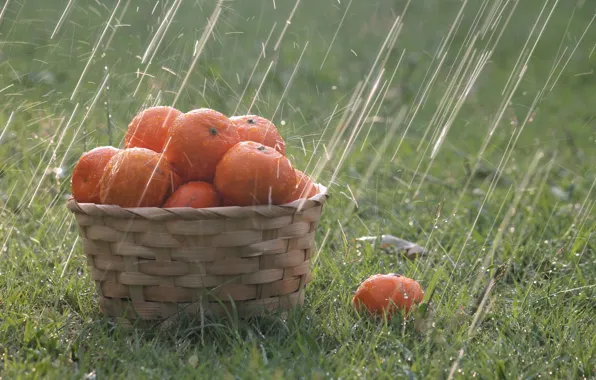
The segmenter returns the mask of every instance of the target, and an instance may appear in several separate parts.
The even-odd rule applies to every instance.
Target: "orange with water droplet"
[[[201,108],[179,115],[174,122],[168,132],[168,141],[164,153],[169,162],[181,177],[183,182],[196,181],[213,181],[216,166],[226,152],[240,141],[238,133],[230,120],[223,114],[214,110],[206,108]]]
[[[422,302],[424,295],[423,291],[419,284],[415,280],[396,274],[376,274],[366,279],[359,287],[355,293],[352,300],[352,305],[358,310],[366,310],[372,315],[377,315],[390,317],[401,309],[405,310],[406,316],[413,306]]]
[[[165,202],[163,206],[165,208],[185,207],[200,208],[217,207],[221,205],[221,197],[213,185],[209,183],[198,181],[193,181],[185,184],[179,187]]]
[[[138,113],[133,119],[129,125],[125,136],[124,143],[125,148],[131,148],[135,147],[146,148],[159,153],[163,152],[167,137],[168,132],[174,121],[182,112],[172,107],[166,106],[158,106],[156,107],[150,107]]]
[[[217,166],[214,183],[216,187],[226,201],[239,206],[259,205],[268,204],[277,205],[285,203],[289,200],[296,185],[296,177],[294,168],[286,157],[274,149],[252,141],[245,141],[237,144],[226,153]]]
[[[122,151],[111,158],[107,165],[100,182],[100,196],[102,204],[117,205],[121,207],[161,207],[171,185],[172,170],[168,162],[162,154],[143,148],[130,148]]]
[[[100,197],[100,181],[107,165],[111,158],[122,150],[109,146],[104,146],[95,148],[83,154],[75,166],[73,172],[71,180],[71,186],[73,198],[80,203],[93,203],[98,204],[101,202]]]
[[[236,127],[241,141],[253,141],[275,149],[283,155],[285,155],[285,143],[275,125],[267,119],[256,115],[244,115],[242,116],[235,116],[230,118]]]

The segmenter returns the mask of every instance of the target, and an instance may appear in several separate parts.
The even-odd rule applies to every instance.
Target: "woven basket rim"
[[[186,218],[194,218],[201,219],[205,217],[211,218],[215,216],[225,217],[244,216],[250,213],[265,215],[284,214],[291,212],[306,210],[324,204],[329,197],[328,188],[320,184],[314,183],[318,190],[318,193],[312,197],[299,199],[292,202],[280,205],[229,206],[203,208],[199,209],[188,207],[165,208],[159,207],[141,207],[125,208],[115,205],[106,205],[90,203],[79,203],[72,197],[68,199],[67,206],[71,212],[79,214],[96,215],[97,212],[109,214],[113,216],[120,215],[118,216],[126,215],[150,219],[169,219],[169,216],[174,217],[179,216],[178,212],[184,213]]]

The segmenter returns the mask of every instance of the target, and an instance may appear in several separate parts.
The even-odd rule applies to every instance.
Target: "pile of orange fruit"
[[[184,113],[172,107],[157,106],[145,109],[135,116],[129,125],[124,140],[124,149],[107,146],[98,147],[83,154],[75,166],[71,180],[72,196],[77,202],[116,205],[123,207],[188,207],[199,208],[229,206],[278,205],[317,195],[317,188],[308,176],[294,167],[285,155],[285,142],[272,122],[260,116],[250,115],[230,117],[212,109],[202,108]]]

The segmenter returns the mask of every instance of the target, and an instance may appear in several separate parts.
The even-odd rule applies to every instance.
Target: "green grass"
[[[596,10],[591,1],[558,3],[499,122],[494,123],[503,103],[519,74],[518,57],[525,59],[555,2],[549,1],[542,15],[540,2],[520,2],[505,28],[513,2],[507,2],[501,18],[470,50],[474,64],[505,27],[501,39],[457,115],[434,159],[430,157],[434,142],[456,104],[440,102],[455,100],[473,71],[466,67],[453,79],[469,45],[468,30],[478,31],[495,3],[469,2],[448,46],[447,55],[425,100],[419,97],[441,59],[432,59],[459,12],[460,1],[412,1],[396,44],[374,61],[397,15],[402,13],[406,1],[352,2],[323,66],[323,61],[349,2],[302,0],[290,24],[285,24],[295,2],[276,0],[224,2],[224,10],[176,104],[181,110],[209,106],[227,114],[247,112],[268,68],[273,63],[251,111],[273,119],[288,143],[288,155],[298,168],[322,168],[318,181],[330,185],[331,194],[317,235],[318,253],[304,306],[284,319],[274,316],[253,319],[185,320],[167,328],[121,327],[102,318],[72,215],[65,208],[70,172],[79,155],[90,147],[109,144],[104,92],[92,103],[108,67],[114,145],[118,145],[129,120],[144,104],[171,104],[193,60],[193,50],[216,3],[212,1],[183,2],[137,91],[142,66],[140,59],[172,2],[157,2],[146,0],[120,1],[112,28],[108,30],[72,101],[70,97],[117,1],[77,1],[54,38],[50,37],[68,1],[10,2],[0,23],[0,269],[0,373],[3,378],[120,378],[445,378],[452,372],[457,378],[596,378],[596,188],[596,144],[594,24],[581,39]],[[425,318],[381,322],[358,316],[350,306],[351,296],[361,281],[372,274],[396,272],[418,279],[429,295],[436,289]],[[389,233],[426,246],[431,253],[414,261],[355,240],[359,236]],[[344,160],[340,158],[361,113],[367,120]],[[372,69],[372,75],[356,103],[347,102]],[[364,106],[384,61],[385,70],[368,108]],[[497,273],[502,274],[482,303],[482,291]],[[265,54],[250,77],[273,26]],[[334,151],[332,137],[337,128],[341,137]],[[402,111],[407,122],[392,126]],[[285,25],[287,29],[277,50],[275,45]],[[481,23],[475,24],[474,17],[483,8]],[[351,121],[340,129],[343,116]],[[521,128],[528,113],[533,119]],[[499,181],[491,182],[498,167]]]

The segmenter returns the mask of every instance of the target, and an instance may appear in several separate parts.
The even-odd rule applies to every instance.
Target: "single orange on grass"
[[[163,155],[144,148],[130,148],[122,151],[111,158],[107,165],[100,182],[100,191],[101,203],[123,207],[159,207],[164,201],[172,182],[171,167]]]
[[[358,310],[366,310],[372,315],[385,315],[389,318],[395,313],[402,309],[408,314],[413,305],[421,302],[424,296],[424,292],[420,286],[415,280],[396,274],[377,274],[368,278],[360,285],[352,299],[353,306]]]
[[[235,116],[230,118],[236,127],[241,141],[253,141],[275,149],[283,155],[285,155],[285,143],[274,124],[266,118],[254,115],[244,115],[242,116]]]
[[[174,121],[182,112],[172,107],[166,106],[149,107],[142,111],[135,116],[129,125],[125,136],[124,143],[125,148],[130,148],[137,147],[149,149],[159,153],[163,152],[164,146],[166,142],[167,133]]]
[[[214,110],[206,108],[201,108],[178,116],[169,130],[168,135],[168,142],[164,152],[168,160],[181,177],[184,182],[195,181],[212,181],[215,174],[215,169],[217,164],[226,152],[240,140],[238,133],[230,120],[223,114]]]
[[[111,158],[122,150],[109,146],[104,146],[95,148],[83,154],[75,166],[73,172],[71,180],[71,185],[72,195],[75,200],[80,203],[91,203],[100,204],[100,188],[99,184],[105,168]]]
[[[280,153],[274,149],[252,141],[239,142],[225,154],[217,166],[214,183],[217,189],[227,201],[239,206],[266,204],[280,205],[288,201],[296,185],[296,178],[295,171],[288,159]]]
[[[305,198],[310,198],[317,194],[317,189],[310,177],[301,171],[296,169],[296,185],[293,192],[288,201],[289,202],[294,201],[298,199]]]
[[[221,206],[221,197],[213,185],[209,183],[200,181],[193,181],[185,184],[179,187],[165,202],[163,208],[186,207],[198,208],[217,207]]]

